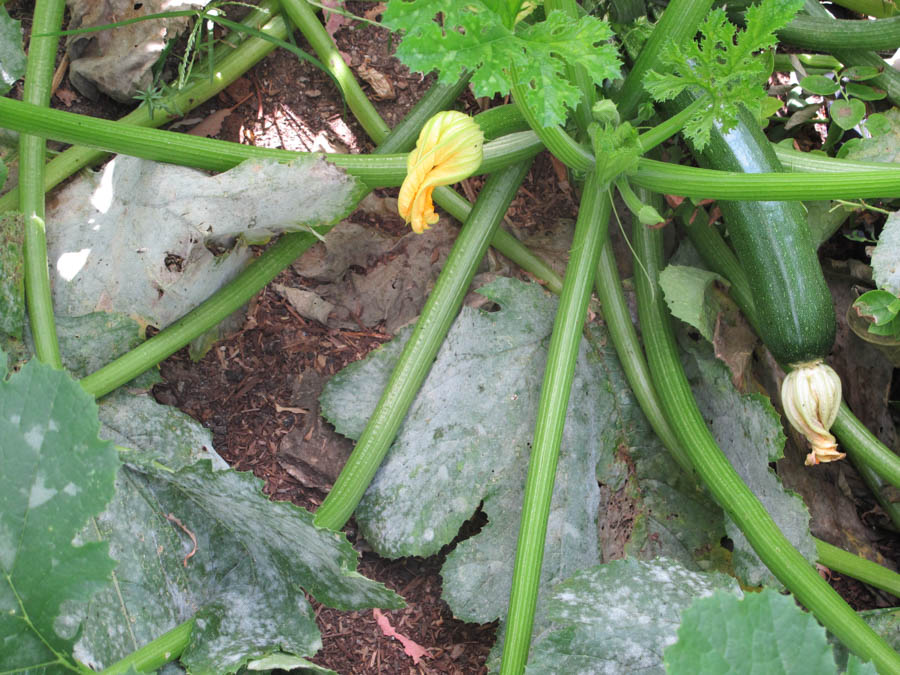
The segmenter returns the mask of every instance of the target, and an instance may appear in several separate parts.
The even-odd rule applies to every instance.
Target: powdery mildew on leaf
[[[309,657],[321,647],[321,641],[312,610],[303,594],[304,588],[327,604],[346,608],[395,607],[402,602],[392,592],[356,573],[357,556],[343,536],[314,528],[311,514],[287,502],[271,502],[261,491],[261,482],[252,475],[228,470],[212,449],[208,431],[178,411],[155,403],[151,398],[117,392],[102,402],[103,433],[134,450],[123,455],[128,464],[118,473],[116,498],[83,534],[83,538],[108,540],[111,553],[119,562],[112,589],[94,598],[77,652],[82,661],[104,667],[190,617],[197,616],[191,644],[180,660],[193,673],[227,673],[277,650]]]
[[[718,588],[722,593],[739,597],[741,593],[734,579],[721,574],[693,572],[672,560],[660,558],[651,561],[619,560],[581,571],[555,588],[546,605],[549,626],[534,636],[526,673],[618,673],[663,674],[663,650],[675,641],[682,611],[696,598],[709,596]]]
[[[75,536],[110,501],[119,460],[111,444],[98,439],[97,408],[92,398],[66,373],[32,360],[7,381],[0,380],[0,587],[0,663],[9,671],[37,669],[38,664],[51,664],[57,659],[50,650],[63,655],[70,652],[81,621],[84,607],[97,591],[107,586],[115,561],[108,556],[106,543],[80,543]],[[5,375],[5,357],[0,351],[0,361]]]
[[[452,540],[461,525],[481,506],[489,522],[478,535],[458,545],[443,567],[444,595],[458,617],[487,622],[504,614],[508,597],[531,441],[556,301],[538,286],[502,278],[478,291],[502,307],[491,313],[464,308],[452,327],[388,455],[357,510],[356,518],[367,540],[382,556],[430,555]],[[596,518],[599,493],[594,471],[600,454],[612,453],[618,436],[614,399],[605,388],[604,366],[584,341],[580,351],[562,445],[549,523],[543,572],[546,585],[599,561]],[[359,437],[407,338],[404,334],[363,360],[346,368],[327,384],[321,399],[323,413],[345,436]]]
[[[889,291],[895,295],[900,297],[900,218],[897,213],[892,213],[888,218],[880,235],[871,258],[874,279],[879,288]]]
[[[119,156],[95,176],[72,183],[61,191],[48,214],[48,251],[55,306],[63,315],[76,316],[99,310],[121,312],[162,328],[186,313],[239,273],[251,256],[243,242],[260,242],[275,234],[334,223],[351,212],[366,190],[356,179],[318,157],[300,157],[287,165],[268,160],[249,160],[227,172],[213,176],[197,170]],[[241,240],[230,253],[214,256],[207,246],[230,248],[237,238]]]
[[[811,564],[817,559],[816,547],[809,530],[809,513],[800,496],[784,488],[778,476],[770,470],[769,463],[782,458],[785,439],[779,417],[768,399],[758,395],[742,395],[734,389],[728,368],[713,356],[711,345],[682,336],[681,343],[687,352],[683,357],[685,372],[703,417],[720,447],[740,476],[761,502],[784,534]],[[745,584],[752,586],[763,585],[781,585],[757,556],[743,534],[731,520],[726,518],[726,532],[734,543],[733,563],[735,572]]]

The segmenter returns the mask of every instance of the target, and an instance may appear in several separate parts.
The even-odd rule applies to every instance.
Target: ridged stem
[[[779,42],[793,46],[820,50],[845,49],[848,44],[860,44],[871,50],[894,50],[900,47],[900,17],[896,17],[874,20],[838,20],[830,18],[819,18],[801,14],[797,16],[783,28],[777,31]]]
[[[52,109],[44,109],[8,98],[0,98],[0,117],[3,127],[64,142],[83,145],[90,144],[103,150],[222,172],[249,158],[271,158],[281,161],[289,161],[297,156],[310,154],[250,146],[155,129],[138,128]],[[627,175],[631,184],[666,193],[717,199],[746,199],[791,200],[887,198],[900,196],[900,173],[889,168],[860,171],[849,170],[842,173],[771,173],[749,174],[709,170],[641,158],[637,170]],[[405,157],[401,155],[386,156],[329,154],[326,159],[374,187],[397,186],[405,176]],[[516,132],[485,144],[485,158],[479,173],[488,173],[531,157],[543,148],[541,141],[531,132]]]
[[[900,656],[854,612],[790,543],[720,450],[700,414],[681,365],[673,333],[658,284],[658,276],[662,266],[661,232],[636,225],[633,238],[636,256],[642,263],[648,275],[636,275],[640,319],[649,363],[667,418],[701,478],[722,507],[744,534],[760,558],[778,579],[830,630],[850,649],[864,660],[873,660],[880,673],[900,672]]]
[[[483,187],[476,203],[458,236],[437,281],[424,306],[411,336],[406,344],[377,405],[333,487],[315,515],[315,525],[339,531],[349,519],[380,465],[424,379],[460,307],[474,275],[496,230],[528,169],[529,163],[520,163],[490,176]]]
[[[19,137],[19,207],[24,219],[24,278],[26,302],[36,355],[39,360],[56,368],[62,368],[62,364],[53,312],[47,256],[44,183],[45,141],[42,137],[24,133]],[[29,43],[23,100],[36,106],[49,107],[52,79],[59,36],[33,36]],[[34,6],[32,34],[52,33],[59,30],[65,6],[65,0],[38,0]]]
[[[256,147],[225,141],[162,130],[136,127],[52,109],[43,109],[7,98],[0,98],[0,119],[5,128],[32,133],[63,142],[92,146],[99,149],[157,161],[178,164],[213,171],[224,171],[247,159],[271,159],[286,162],[301,156],[323,156],[330,162],[364,181],[371,187],[400,186],[406,174],[406,154],[383,155],[375,154],[368,155],[307,153]],[[516,132],[484,144],[484,160],[478,173],[488,173],[532,157],[544,148],[532,132]]]
[[[100,671],[100,675],[124,675],[130,672],[147,673],[156,671],[167,663],[176,660],[190,643],[190,639],[195,620],[192,618],[180,624],[119,661]]]
[[[569,260],[549,347],[523,501],[522,512],[506,627],[501,675],[518,675],[523,672],[528,655],[542,564],[549,512],[562,434],[565,422],[578,348],[609,215],[610,204],[606,185],[600,185],[596,172],[591,172],[585,183]]]

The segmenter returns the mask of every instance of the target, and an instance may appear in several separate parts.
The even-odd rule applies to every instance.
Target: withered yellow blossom
[[[478,169],[482,162],[483,152],[483,131],[471,117],[456,111],[444,111],[433,116],[425,125],[420,133],[415,149],[410,153],[407,162],[407,176],[402,185],[398,200],[398,212],[416,233],[421,233],[437,220],[432,199],[432,193],[435,187],[455,183],[471,175]]]
[[[811,465],[839,460],[845,457],[845,453],[838,452],[836,439],[829,431],[837,415],[841,400],[841,382],[835,371],[821,361],[799,365],[787,375],[782,385],[782,402],[786,415],[794,428],[803,433],[809,442],[812,450],[807,457],[805,463]]]

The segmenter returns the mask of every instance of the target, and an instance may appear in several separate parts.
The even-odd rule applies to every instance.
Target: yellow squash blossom
[[[482,163],[483,132],[474,120],[461,112],[445,111],[433,116],[425,125],[420,133],[415,149],[409,154],[407,162],[407,176],[402,185],[398,200],[398,212],[416,233],[421,233],[437,220],[432,199],[432,193],[435,187],[455,183],[471,175]]]
[[[782,402],[786,416],[794,428],[803,433],[809,442],[812,450],[806,458],[806,465],[812,465],[839,460],[845,457],[845,453],[838,452],[836,439],[829,431],[837,415],[841,400],[841,382],[835,371],[821,361],[799,364],[789,373],[782,384]]]

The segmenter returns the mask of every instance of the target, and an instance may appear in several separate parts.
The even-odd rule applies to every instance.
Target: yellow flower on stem
[[[407,162],[407,176],[402,185],[398,200],[398,211],[415,232],[420,234],[438,220],[432,200],[432,193],[435,187],[455,183],[473,174],[481,166],[483,154],[483,131],[471,117],[456,111],[444,111],[432,117],[421,130],[415,149],[409,154]]]

